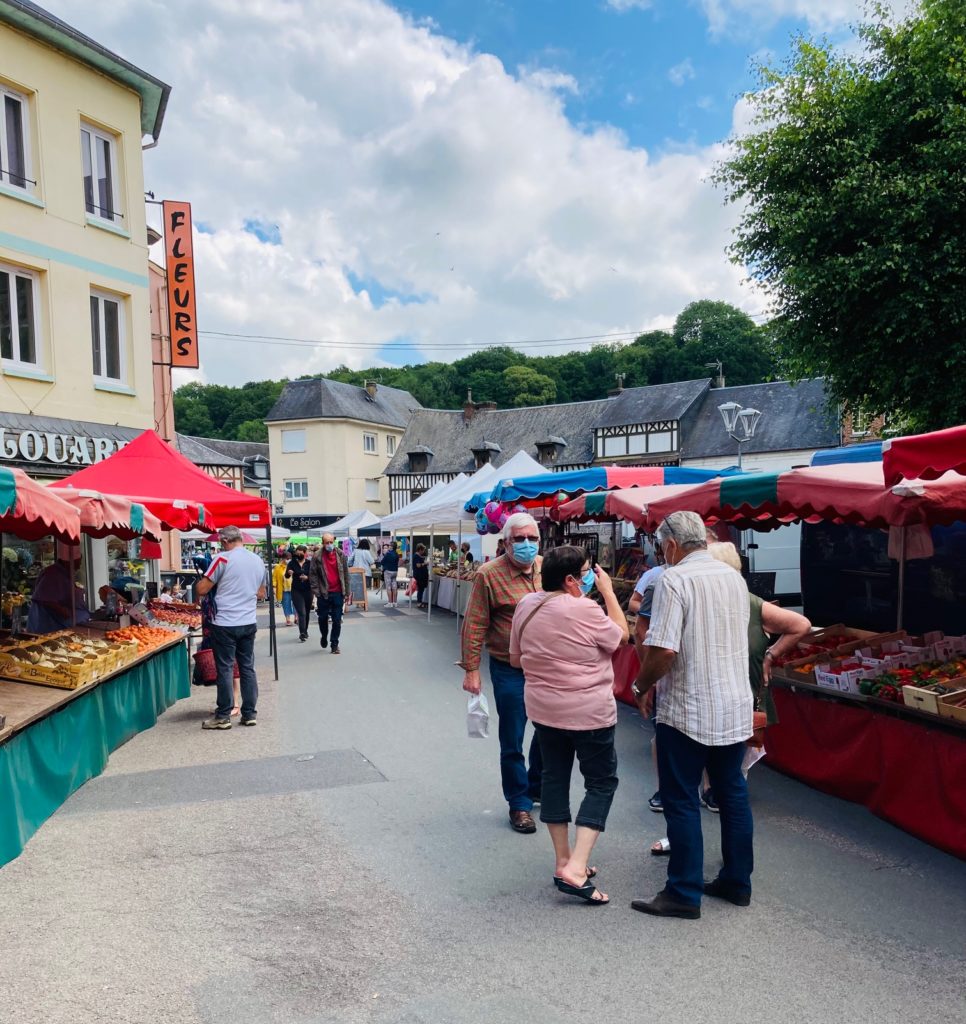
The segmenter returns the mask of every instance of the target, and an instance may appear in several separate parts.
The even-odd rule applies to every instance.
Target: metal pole
[[[409,537],[409,576],[411,580],[415,580],[413,563],[414,555],[414,535],[413,530],[411,527]],[[412,610],[413,597],[413,593],[408,593],[409,603],[409,609]],[[412,588],[407,584],[407,591]]]
[[[433,592],[432,588],[434,579],[433,567],[434,543],[434,527],[431,523],[430,530],[429,565],[429,582],[428,586],[429,592],[429,596],[427,614],[427,622],[431,621],[433,598]]]
[[[897,623],[896,627],[897,631],[901,631],[903,627],[904,611],[904,598],[906,558],[906,527],[900,527],[901,532],[899,539],[898,580]]]
[[[273,549],[271,523],[270,521],[266,527],[266,538],[268,550],[269,596],[270,640],[270,652],[273,656],[274,674],[275,681],[279,679],[275,607],[275,596],[272,576],[273,562]]]
[[[462,520],[458,520],[458,552],[457,575],[455,605],[456,619],[456,630],[458,635],[460,630],[460,606],[461,580],[464,561],[461,547],[462,541]]]

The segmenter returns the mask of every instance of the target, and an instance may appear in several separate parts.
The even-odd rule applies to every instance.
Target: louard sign
[[[163,201],[163,209],[166,261],[169,334],[171,341],[171,365],[176,367],[199,368],[199,359],[191,211],[189,202]]]
[[[45,462],[57,465],[86,466],[110,457],[122,445],[114,440],[107,438],[28,430],[17,432],[0,427],[0,459],[23,461],[35,463]]]

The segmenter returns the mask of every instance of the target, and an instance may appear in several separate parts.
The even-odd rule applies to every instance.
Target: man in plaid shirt
[[[473,695],[481,692],[480,664],[484,645],[489,653],[490,674],[499,723],[501,769],[503,792],[508,803],[511,828],[520,833],[531,834],[537,830],[531,813],[535,799],[539,800],[542,769],[542,761],[536,736],[531,741],[528,770],[523,748],[527,719],[524,702],[524,674],[509,664],[509,643],[513,615],[519,601],[528,594],[540,589],[539,533],[536,521],[528,513],[517,513],[508,518],[503,531],[506,553],[480,567],[474,579],[463,625],[461,667],[466,671],[462,688]]]

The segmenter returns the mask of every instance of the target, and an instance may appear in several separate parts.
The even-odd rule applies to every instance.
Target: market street
[[[770,1020],[780,1022],[963,1021],[966,966],[966,865],[896,830],[858,807],[827,797],[760,766],[751,773],[757,860],[751,909],[706,899],[700,922],[651,919],[630,910],[630,900],[661,889],[666,862],[647,855],[647,843],[663,834],[663,819],[645,808],[653,787],[647,728],[630,708],[619,709],[620,789],[594,859],[613,905],[597,909],[570,901],[553,890],[551,846],[543,825],[534,837],[511,832],[499,788],[498,741],[467,739],[453,616],[384,612],[379,598],[370,612],[348,614],[339,658],[319,650],[317,630],[301,645],[292,629],[279,629],[281,681],[271,683],[266,631],[259,632],[259,728],[202,732],[215,691],[198,689],[112,756],[105,774],[82,787],[0,873],[3,1020],[42,1024],[110,1021],[190,1024],[359,1022],[549,1024],[579,1013],[601,1022]],[[706,864],[716,866],[718,820],[705,811]]]

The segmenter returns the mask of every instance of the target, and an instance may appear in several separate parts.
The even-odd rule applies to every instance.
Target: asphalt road
[[[664,863],[645,852],[664,822],[645,808],[653,787],[646,725],[622,708],[618,731],[621,787],[594,859],[612,905],[593,909],[559,895],[551,884],[553,860],[548,835],[520,836],[510,831],[500,790],[497,741],[466,738],[454,618],[385,613],[379,608],[347,617],[340,657],[280,630],[281,680],[271,682],[265,633],[259,640],[262,693],[258,728],[204,733],[199,724],[212,705],[211,690],[199,690],[112,756],[107,771],[75,794],[1,873],[0,1021],[43,1024],[112,1023],[241,1024],[556,1024],[575,1015],[609,1024],[641,1021],[875,1022],[908,1020],[963,1023],[966,1011],[966,864],[922,844],[856,807],[817,793],[760,766],[751,772],[757,863],[750,909],[706,900],[700,922],[652,919],[630,910],[629,901],[662,888]],[[718,864],[717,818],[704,814],[708,873]]]

